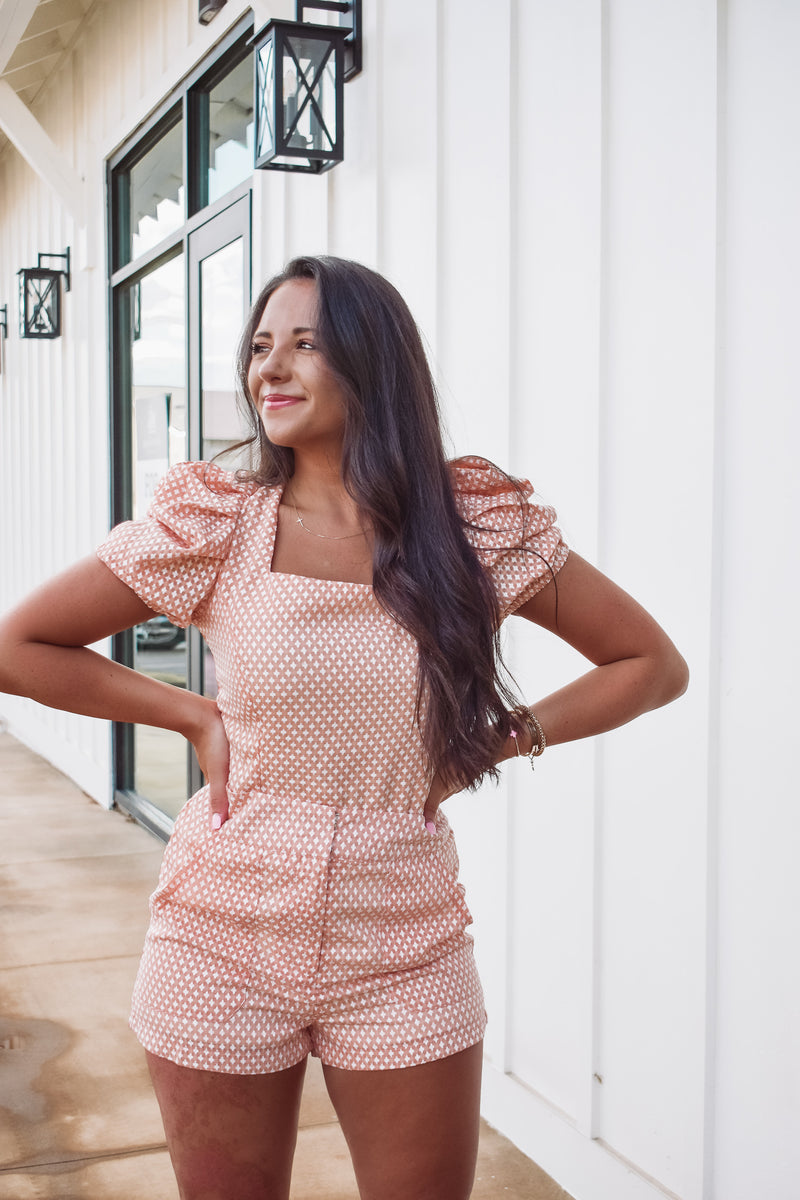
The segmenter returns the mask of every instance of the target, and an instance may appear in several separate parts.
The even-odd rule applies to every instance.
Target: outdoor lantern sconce
[[[205,25],[209,24],[216,16],[226,4],[228,0],[198,0],[198,18],[199,22]]]
[[[274,19],[255,37],[255,168],[319,174],[343,160],[343,84],[361,70],[361,0],[318,0],[314,3],[297,0],[296,22]],[[337,26],[306,23],[303,18],[307,8],[344,14],[350,24]]]
[[[61,336],[61,276],[65,277],[65,291],[70,291],[70,251],[68,247],[64,254],[38,254],[38,265],[34,268],[24,268],[19,271],[20,337],[27,339],[53,339]],[[42,259],[65,259],[66,266],[62,269],[47,268],[42,266]]]

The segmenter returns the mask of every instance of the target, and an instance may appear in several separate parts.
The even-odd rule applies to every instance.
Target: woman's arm
[[[618,727],[646,712],[670,702],[683,693],[688,685],[688,666],[660,625],[629,595],[573,551],[555,580],[517,610],[517,614],[556,634],[595,664],[595,668],[561,689],[531,705],[545,733],[548,746],[595,735]]]
[[[518,609],[516,614],[556,634],[596,665],[592,670],[531,706],[550,746],[606,732],[673,700],[684,692],[688,683],[688,666],[662,628],[634,599],[578,555],[572,552],[554,580]],[[431,822],[439,805],[451,792],[438,775],[434,778],[425,807],[425,820]],[[518,751],[514,739],[508,738],[498,761],[514,757]],[[520,737],[520,750],[527,754],[533,748],[528,734]]]
[[[154,611],[94,555],[39,588],[0,621],[0,690],[29,697],[50,707],[111,720],[141,723],[177,731],[191,741],[210,787],[212,811],[219,812],[223,821],[227,815],[228,746],[218,709],[212,700],[151,678],[118,664],[87,648],[91,644],[154,616]]]

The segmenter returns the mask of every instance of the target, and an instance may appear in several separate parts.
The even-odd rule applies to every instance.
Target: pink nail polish
[[[425,827],[428,832],[432,834],[436,834],[436,828],[435,823],[431,820],[427,820],[425,823]]]
[[[221,827],[222,823],[222,817],[219,812],[215,812],[212,817],[211,825],[213,830],[217,830]]]

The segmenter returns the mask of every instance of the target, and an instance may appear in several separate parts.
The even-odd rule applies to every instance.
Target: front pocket
[[[472,918],[465,902],[463,886],[451,876],[436,856],[410,858],[397,865],[387,883],[385,916],[381,924],[384,970],[398,970],[423,964],[444,953],[460,937]]]
[[[261,894],[263,870],[260,850],[246,833],[241,815],[236,813],[217,832],[209,829],[210,812],[206,798],[199,793],[182,810],[164,855],[158,886],[150,899],[152,921],[151,932],[156,936],[202,947],[241,963],[249,962],[252,955],[252,932]]]
[[[382,924],[382,944],[385,969],[396,970],[420,965],[446,953],[463,935],[464,929],[472,920],[465,898],[465,890],[458,880],[458,859],[452,832],[443,816],[437,816],[437,833],[429,834],[425,830],[406,847],[406,852],[396,856],[386,880],[385,915]]]

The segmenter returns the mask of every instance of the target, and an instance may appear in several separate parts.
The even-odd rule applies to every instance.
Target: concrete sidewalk
[[[179,1200],[141,1048],[127,1028],[128,1003],[147,920],[147,897],[155,885],[163,846],[119,812],[106,812],[57,771],[8,735],[0,732],[0,1146],[0,1200]],[[356,1200],[358,1195],[345,1143],[326,1093],[318,1061],[310,1059],[295,1164],[292,1200]],[[473,1200],[570,1200],[566,1193],[498,1133],[484,1124]]]

